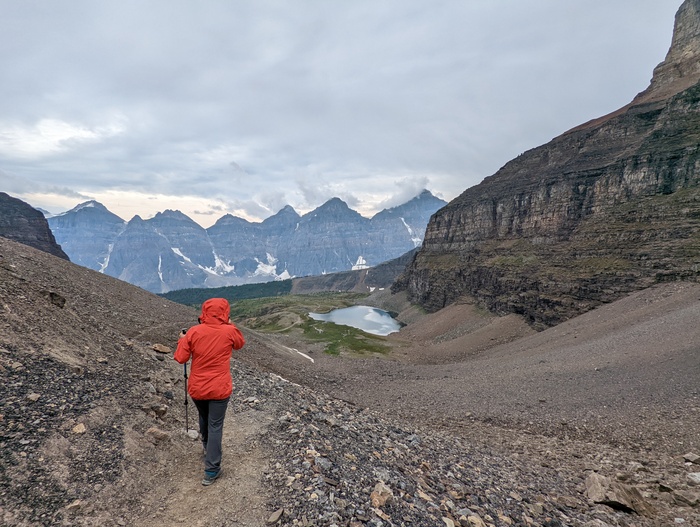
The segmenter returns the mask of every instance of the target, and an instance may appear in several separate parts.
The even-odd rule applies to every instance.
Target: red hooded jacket
[[[232,350],[242,348],[245,342],[243,335],[237,327],[229,321],[230,309],[228,301],[222,298],[211,298],[203,303],[199,325],[191,327],[186,334],[180,337],[174,357],[177,362],[183,364],[192,359],[188,390],[191,397],[197,400],[218,400],[227,398],[231,395],[233,388],[230,366]]]

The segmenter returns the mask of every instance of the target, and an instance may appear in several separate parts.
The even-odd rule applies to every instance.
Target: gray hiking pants
[[[198,410],[199,416],[199,427],[203,445],[206,452],[204,467],[207,472],[217,473],[220,470],[222,457],[222,444],[223,426],[229,398],[219,400],[193,400]]]

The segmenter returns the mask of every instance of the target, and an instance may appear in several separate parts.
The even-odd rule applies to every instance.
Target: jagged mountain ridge
[[[67,212],[48,219],[57,239],[62,242],[75,262],[157,293],[192,287],[216,287],[288,278],[295,276],[309,276],[350,270],[361,259],[371,266],[396,258],[420,245],[429,217],[446,203],[426,190],[403,205],[382,211],[371,218],[363,217],[338,198],[334,198],[301,217],[291,206],[286,206],[276,214],[257,224],[231,215],[224,216],[206,230],[180,211],[167,210],[145,220],[137,216],[126,222],[95,201],[84,203]]]
[[[411,299],[430,310],[440,309],[467,293],[495,312],[524,314],[535,327],[547,327],[659,281],[683,279],[697,280],[700,260],[700,19],[700,0],[686,0],[676,15],[673,42],[665,61],[656,68],[650,86],[624,108],[570,130],[547,144],[520,155],[477,186],[468,189],[433,216],[427,228],[423,247],[393,290],[407,289]]]

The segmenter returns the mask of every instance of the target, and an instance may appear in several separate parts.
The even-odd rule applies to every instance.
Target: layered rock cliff
[[[0,192],[0,236],[38,249],[63,259],[69,260],[68,256],[56,241],[46,219],[42,213],[28,204],[3,192]]]
[[[510,161],[494,175],[466,191],[434,215],[428,225],[422,248],[393,290],[408,289],[410,299],[434,311],[468,294],[493,311],[521,313],[536,327],[549,326],[659,281],[686,279],[697,280],[700,275],[700,15],[700,0],[686,0],[677,13],[672,45],[664,62],[656,68],[650,86],[623,109],[578,127]]]

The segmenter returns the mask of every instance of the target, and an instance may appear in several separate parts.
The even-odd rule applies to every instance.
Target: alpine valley
[[[401,206],[383,210],[369,219],[350,209],[344,201],[334,198],[301,217],[290,205],[258,224],[228,214],[206,229],[180,211],[166,210],[145,221],[137,215],[127,222],[96,201],[87,201],[64,213],[48,218],[48,222],[57,242],[73,262],[157,293],[186,288],[217,287],[331,273],[373,266],[398,257],[420,246],[430,216],[447,203],[425,190]]]

